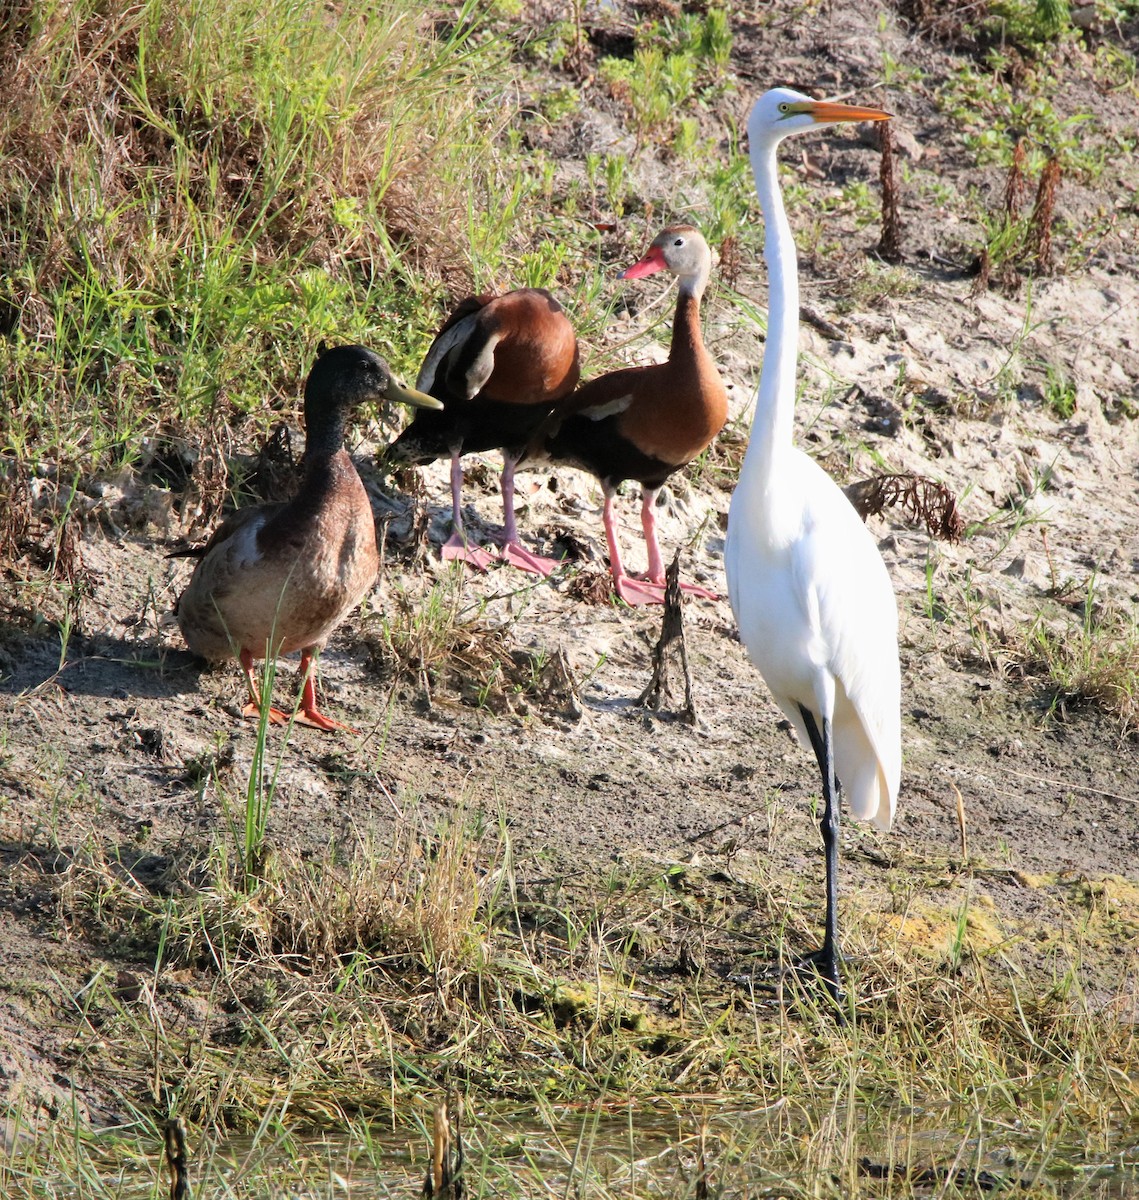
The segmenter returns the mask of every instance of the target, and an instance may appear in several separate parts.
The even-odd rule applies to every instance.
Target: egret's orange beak
[[[861,121],[878,121],[891,119],[893,114],[879,109],[855,106],[833,101],[817,101],[803,106],[817,122],[825,123]]]

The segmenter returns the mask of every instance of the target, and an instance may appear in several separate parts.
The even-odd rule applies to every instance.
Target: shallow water
[[[968,1116],[954,1130],[946,1114],[898,1107],[871,1115],[834,1110],[822,1127],[780,1104],[760,1111],[716,1108],[711,1099],[693,1102],[686,1113],[654,1111],[531,1112],[476,1111],[465,1124],[467,1196],[691,1197],[697,1194],[702,1119],[708,1193],[725,1197],[847,1195],[909,1196],[1005,1194],[1119,1200],[1139,1195],[1139,1121],[1117,1128],[1111,1136],[1112,1155],[1087,1153],[1082,1147],[1056,1147],[1042,1163],[1038,1137],[1011,1127],[990,1127],[979,1135]],[[423,1129],[368,1127],[355,1136],[293,1138],[281,1133],[207,1146],[190,1142],[192,1194],[200,1200],[263,1198],[302,1200],[419,1196],[428,1161],[428,1141]],[[154,1159],[108,1171],[96,1169],[81,1187],[46,1173],[4,1195],[150,1200],[168,1194],[167,1175],[156,1148]]]
[[[1113,1200],[1139,1195],[1139,1126],[1116,1130],[1114,1156],[1088,1154],[1083,1147],[1062,1147],[1042,1162],[1037,1138],[1014,1128],[989,1128],[979,1136],[968,1118],[952,1129],[945,1114],[899,1108],[880,1112],[835,1113],[831,1127],[802,1129],[785,1104],[759,1111],[714,1110],[709,1102],[704,1136],[708,1189],[723,1196],[814,1195],[838,1188],[843,1195],[921,1195],[995,1192]],[[527,1113],[483,1110],[472,1115],[464,1132],[467,1195],[695,1196],[700,1142],[701,1104],[683,1116],[652,1111]],[[371,1128],[363,1139],[298,1139],[290,1145],[229,1145],[218,1152],[204,1173],[199,1195],[289,1195],[297,1198],[419,1195],[427,1164],[427,1139],[419,1130]]]

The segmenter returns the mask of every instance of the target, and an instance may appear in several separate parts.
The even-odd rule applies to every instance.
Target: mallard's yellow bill
[[[386,390],[386,395],[389,400],[419,408],[440,410],[445,406],[437,399],[418,390],[399,383],[396,379],[391,379]]]

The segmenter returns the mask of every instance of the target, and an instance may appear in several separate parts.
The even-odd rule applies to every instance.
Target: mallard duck
[[[416,386],[445,402],[443,412],[421,411],[387,451],[387,461],[423,464],[451,455],[452,535],[442,548],[443,559],[458,559],[483,571],[498,557],[520,568],[547,575],[556,564],[523,548],[518,537],[514,507],[514,471],[518,458],[538,427],[577,385],[580,371],[576,334],[558,302],[546,290],[527,288],[495,296],[481,295],[465,299],[450,315],[437,334],[419,372]],[[468,545],[463,526],[461,503],[461,454],[501,448],[505,462],[501,480],[504,514],[501,554]]]
[[[343,443],[349,412],[367,400],[387,400],[428,408],[441,408],[438,400],[397,383],[384,360],[363,345],[347,345],[322,351],[306,381],[304,408],[306,435],[302,481],[295,497],[288,502],[263,504],[240,509],[225,519],[201,549],[182,552],[200,559],[176,606],[177,621],[190,651],[214,661],[236,656],[242,664],[250,698],[243,715],[258,716],[262,701],[253,673],[253,660],[300,650],[303,687],[298,721],[325,730],[350,728],[318,711],[313,660],[337,625],[355,608],[377,576],[378,557],[373,514],[364,486]],[[267,718],[276,725],[287,722],[290,715],[270,706]]]
[[[711,253],[703,236],[692,225],[676,224],[659,233],[644,256],[621,274],[621,278],[637,279],[665,269],[678,278],[679,286],[668,361],[614,371],[584,383],[539,432],[524,457],[566,462],[592,473],[601,483],[604,496],[604,523],[615,590],[627,604],[663,603],[665,567],[657,539],[654,506],[657,491],[671,474],[685,466],[708,446],[724,424],[728,412],[727,393],[716,366],[702,340],[699,305],[711,271]],[[642,484],[642,525],[648,553],[647,581],[626,575],[621,560],[613,504],[618,485],[629,478]],[[707,597],[715,594],[684,584],[685,589]]]

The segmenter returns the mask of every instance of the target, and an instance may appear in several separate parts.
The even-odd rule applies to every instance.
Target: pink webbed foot
[[[634,607],[655,604],[664,604],[664,585],[630,576],[614,576],[614,588],[618,596],[627,604]]]
[[[614,579],[615,589],[619,597],[631,606],[641,606],[651,604],[663,604],[664,600],[665,585],[642,577],[622,576]],[[720,595],[699,585],[680,582],[681,591],[701,599],[720,600]]]
[[[444,561],[460,561],[481,572],[487,571],[498,559],[497,554],[476,546],[469,546],[462,535],[453,533],[441,549],[441,556]]]
[[[565,564],[561,560],[553,559],[534,554],[516,542],[506,542],[500,552],[502,561],[524,571],[546,577]]]
[[[693,583],[686,583],[682,581],[680,585],[681,590],[697,598],[717,601],[722,598],[720,594]]]

